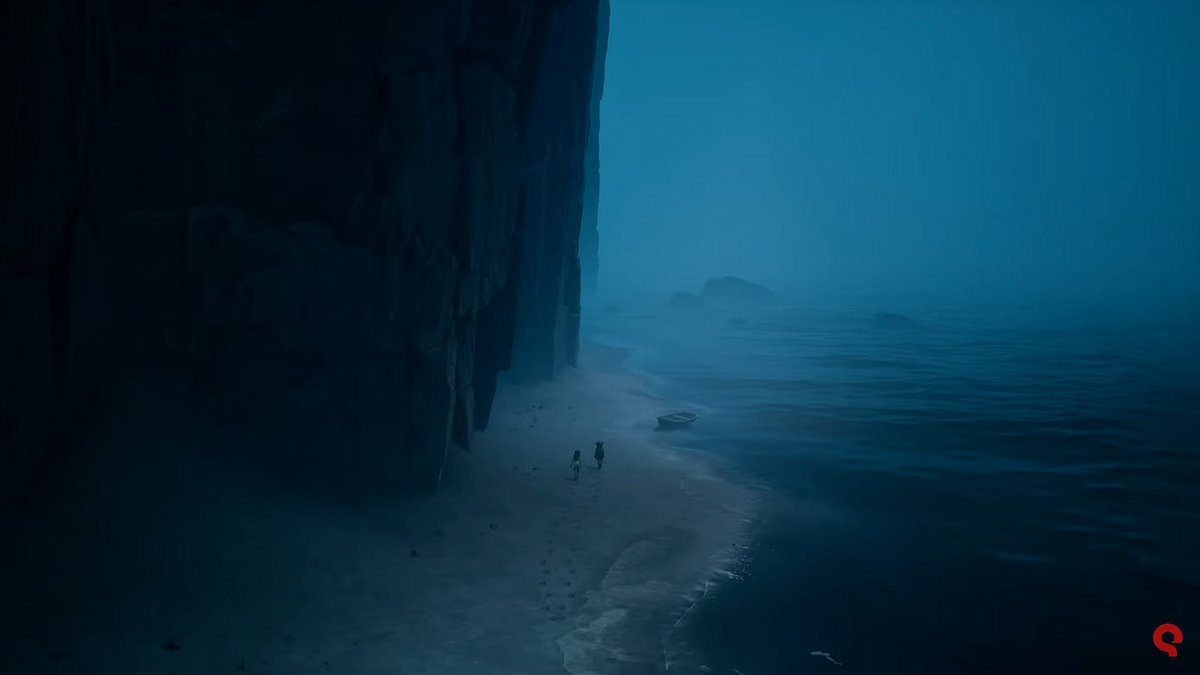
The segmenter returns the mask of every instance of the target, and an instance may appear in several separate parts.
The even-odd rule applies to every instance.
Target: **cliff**
[[[586,177],[583,196],[584,204],[582,228],[579,252],[582,271],[582,289],[585,296],[594,294],[597,288],[600,243],[598,226],[600,175],[600,106],[603,93],[604,75],[611,10],[609,0],[601,0],[597,32],[595,66],[593,73],[589,136],[585,156],[585,167]]]
[[[522,378],[546,378],[576,359],[580,284],[579,246],[597,39],[598,0],[424,0],[240,3],[224,0],[159,3],[144,0],[15,0],[4,7],[2,85],[18,105],[5,107],[0,158],[0,316],[4,317],[0,372],[0,488],[6,499],[31,492],[70,445],[70,434],[116,362],[185,363],[198,392],[216,403],[222,419],[262,447],[263,462],[306,478],[379,486],[436,485],[443,477],[450,439],[469,448],[472,430],[485,426],[499,373],[511,367]]]

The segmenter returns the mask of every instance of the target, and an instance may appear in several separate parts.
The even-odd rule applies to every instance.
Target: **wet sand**
[[[273,673],[536,675],[543,673],[662,673],[676,649],[667,634],[694,601],[734,563],[756,507],[755,492],[724,477],[702,458],[662,448],[652,420],[671,406],[640,394],[638,378],[620,371],[620,351],[590,346],[583,370],[570,370],[553,383],[501,388],[489,430],[478,434],[471,452],[456,452],[452,482],[436,495],[338,505],[216,465],[197,451],[188,462],[141,462],[124,467],[121,480],[67,485],[76,507],[63,508],[40,523],[6,521],[0,534],[23,550],[0,583],[6,601],[3,631],[14,643],[5,672],[68,674]],[[92,444],[197,448],[231,441],[180,411],[164,410],[137,430],[116,413],[93,435]],[[604,440],[607,453],[603,471],[589,461],[594,441]],[[578,447],[586,460],[578,481],[571,480],[570,455]]]

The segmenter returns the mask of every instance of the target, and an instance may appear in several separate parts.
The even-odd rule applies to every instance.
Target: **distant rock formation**
[[[716,278],[711,278],[706,282],[701,295],[704,300],[714,304],[765,305],[778,303],[780,299],[773,291],[761,285],[734,276],[727,276]]]
[[[920,324],[914,320],[902,314],[881,312],[875,314],[871,320],[871,327],[877,329],[906,329],[919,328]]]
[[[712,309],[708,303],[702,298],[696,294],[684,292],[676,292],[670,299],[668,306],[673,309],[700,310]]]

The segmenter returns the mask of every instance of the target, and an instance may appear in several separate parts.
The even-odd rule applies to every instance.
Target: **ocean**
[[[767,503],[737,578],[716,586],[676,629],[695,650],[694,662],[676,665],[679,672],[791,675],[802,673],[941,675],[1200,672],[1200,329],[1181,315],[1126,320],[1068,306],[887,306],[861,299],[802,303],[761,310],[665,310],[662,304],[597,306],[584,331],[593,341],[633,350],[628,366],[651,379],[650,393],[684,403],[702,414],[690,430],[662,434],[664,443],[707,454],[763,488]],[[1174,623],[1186,634],[1174,659],[1154,646],[1151,635],[1162,623]],[[877,312],[902,311],[913,325],[879,326],[872,319]]]

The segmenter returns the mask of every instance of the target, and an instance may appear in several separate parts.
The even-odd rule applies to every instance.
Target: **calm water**
[[[780,309],[758,314],[671,315],[622,307],[595,311],[591,334],[598,341],[635,348],[632,366],[655,377],[657,393],[694,404],[704,415],[692,430],[670,435],[671,441],[724,458],[771,489],[770,503],[741,580],[724,584],[694,611],[682,630],[701,653],[685,672],[704,664],[717,674],[784,675],[800,673],[951,674],[1200,672],[1200,369],[1197,358],[1200,333],[1177,318],[1135,325],[1047,308],[972,310],[951,307],[904,312],[921,324],[911,329],[873,329],[872,314],[897,308],[845,302],[837,306]],[[1186,636],[1174,660],[1151,646],[1152,631],[1164,621],[1178,624]],[[829,652],[839,665],[810,652]]]

